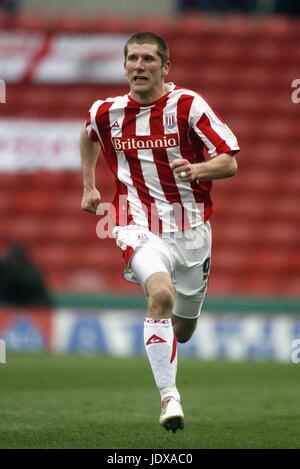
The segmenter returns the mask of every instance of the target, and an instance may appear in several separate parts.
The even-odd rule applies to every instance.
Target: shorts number
[[[210,257],[209,257],[204,261],[203,266],[203,280],[207,280],[209,274],[210,266]]]

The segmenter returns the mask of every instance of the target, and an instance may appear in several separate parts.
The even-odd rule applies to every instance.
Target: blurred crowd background
[[[122,277],[123,263],[119,250],[112,239],[99,239],[96,234],[97,218],[81,211],[81,180],[78,142],[81,127],[94,100],[121,93],[125,94],[128,89],[122,68],[122,47],[129,35],[140,30],[150,30],[164,36],[170,44],[172,66],[170,80],[183,87],[191,88],[205,96],[236,134],[240,143],[239,170],[235,178],[214,182],[213,195],[216,211],[212,219],[214,239],[211,276],[209,290],[209,296],[240,296],[299,297],[300,273],[299,231],[300,223],[299,198],[300,194],[299,123],[300,105],[292,101],[292,82],[299,77],[300,49],[300,2],[290,0],[224,1],[116,1],[75,1],[1,0],[0,5],[0,77],[6,84],[6,102],[0,104],[0,302],[11,304],[51,304],[51,298],[56,292],[142,295],[141,289],[124,281]],[[100,160],[97,172],[98,185],[103,201],[111,201],[113,194],[113,180],[105,163]]]

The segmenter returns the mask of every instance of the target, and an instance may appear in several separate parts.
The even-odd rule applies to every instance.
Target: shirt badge
[[[164,123],[164,127],[168,129],[173,129],[177,124],[176,120],[176,116],[175,113],[166,113],[165,116]]]

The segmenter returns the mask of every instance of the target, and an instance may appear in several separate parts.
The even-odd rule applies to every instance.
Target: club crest
[[[164,123],[164,127],[168,129],[172,129],[176,126],[177,122],[176,121],[176,117],[175,113],[166,113],[165,116]]]

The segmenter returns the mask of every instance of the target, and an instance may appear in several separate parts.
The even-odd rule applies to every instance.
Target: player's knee
[[[175,330],[174,330],[176,338],[179,343],[184,343],[188,341],[189,341],[192,336],[194,331],[177,331],[176,332],[176,328],[174,328]]]
[[[176,335],[177,342],[182,343],[186,343],[191,337],[191,335]]]
[[[196,328],[197,324],[197,318],[193,319],[189,319],[183,318],[176,316],[172,315],[172,321],[174,333],[178,342],[180,343],[184,343],[190,340]]]
[[[172,291],[168,288],[163,286],[159,286],[149,295],[149,306],[152,312],[163,315],[167,314],[169,315],[172,309],[174,300]]]

